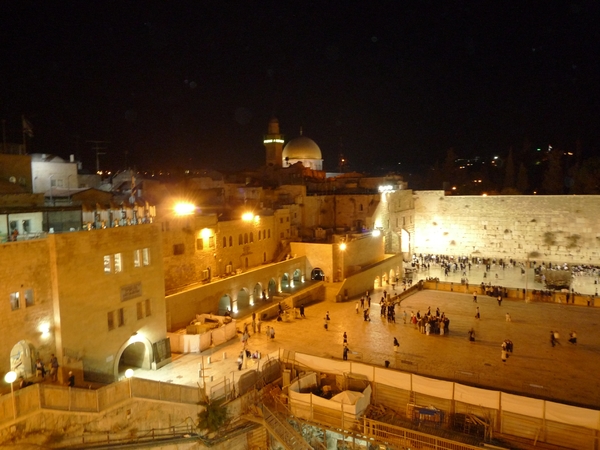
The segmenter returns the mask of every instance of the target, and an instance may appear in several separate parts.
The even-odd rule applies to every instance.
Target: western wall
[[[412,251],[417,254],[442,254],[460,256],[474,256],[523,260],[529,259],[537,262],[600,264],[600,196],[445,196],[443,191],[414,191],[415,233]]]

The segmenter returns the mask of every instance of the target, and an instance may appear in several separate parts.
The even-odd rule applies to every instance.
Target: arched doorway
[[[248,310],[250,306],[250,296],[248,291],[246,288],[242,288],[237,294],[236,303],[234,310],[236,314],[245,310]]]
[[[260,300],[262,300],[262,285],[259,283],[257,283],[254,288],[253,291],[253,303],[255,304]]]
[[[302,281],[302,272],[300,269],[296,269],[293,274],[293,280],[295,283],[295,284],[303,282]]]
[[[268,287],[268,293],[269,299],[272,299],[277,293],[277,285],[275,280],[273,279],[272,278],[269,282]]]
[[[114,378],[117,380],[123,377],[126,370],[130,368],[133,369],[140,368],[146,370],[152,370],[153,352],[152,345],[148,339],[137,333],[129,338],[125,344],[123,344],[117,353],[114,370]]]
[[[281,281],[281,288],[282,290],[291,288],[290,287],[290,282],[289,275],[286,273],[282,276]]]
[[[388,284],[388,280],[387,275],[385,272],[382,276],[381,281],[381,287],[383,287],[387,285]]]
[[[374,281],[374,289],[376,289],[380,287],[380,278],[381,277],[377,276]]]
[[[311,280],[314,280],[323,281],[325,278],[324,272],[319,268],[314,268],[311,272]]]
[[[220,299],[219,302],[218,311],[218,315],[224,315],[228,310],[231,314],[232,310],[233,312],[231,298],[228,294],[224,294]]]
[[[16,372],[18,377],[22,376],[26,379],[35,375],[34,369],[35,365],[34,360],[36,356],[35,347],[29,342],[25,340],[21,340],[12,347],[10,355],[10,363],[11,371]]]

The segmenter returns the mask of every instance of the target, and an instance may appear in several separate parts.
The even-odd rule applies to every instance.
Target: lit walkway
[[[361,314],[355,312],[355,299],[345,303],[335,303],[333,298],[306,307],[306,319],[295,319],[290,322],[264,322],[261,335],[251,335],[248,349],[260,351],[263,356],[280,348],[325,357],[342,359],[342,333],[347,332],[351,359],[382,366],[387,359],[393,368],[526,395],[539,395],[560,401],[600,407],[600,381],[596,375],[600,370],[600,334],[597,329],[600,322],[600,308],[560,304],[532,303],[507,299],[499,307],[493,297],[479,296],[481,319],[476,321],[472,295],[426,290],[407,298],[396,310],[397,324],[391,324],[380,318],[377,301],[381,296],[381,288],[373,293],[372,322],[364,322]],[[241,349],[240,340],[233,340],[199,354],[175,355],[173,363],[157,371],[136,370],[135,376],[194,386],[202,385],[198,368],[202,359],[211,356],[212,362],[206,371],[208,390],[226,377],[236,380],[242,372],[237,370],[236,358]],[[424,313],[430,305],[433,312],[438,306],[450,319],[450,332],[447,336],[421,335],[411,324],[402,324],[402,310]],[[508,269],[498,277],[507,288],[523,281],[518,269]],[[515,351],[505,364],[500,357],[501,344],[504,339],[512,339]],[[561,333],[560,345],[550,347],[549,330],[557,330]],[[570,330],[577,330],[579,343],[575,346],[567,342]],[[481,282],[483,270],[472,270],[470,283]],[[275,327],[275,340],[267,339],[264,332],[267,325]],[[328,332],[322,327],[326,310],[330,312],[331,318]],[[473,326],[477,341],[468,342],[467,332]],[[400,340],[400,353],[393,352],[393,336]],[[594,286],[592,279],[581,283],[581,292]],[[451,275],[460,283],[461,273]],[[512,322],[505,321],[507,311],[512,317]],[[435,276],[435,269],[431,269],[430,276]],[[420,278],[428,276],[421,271]]]

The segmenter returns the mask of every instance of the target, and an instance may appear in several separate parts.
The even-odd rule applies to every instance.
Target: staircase
[[[301,449],[310,450],[314,450],[293,427],[288,423],[286,418],[280,416],[263,404],[262,408],[264,420],[264,424],[268,431],[283,445],[286,450],[297,450]]]

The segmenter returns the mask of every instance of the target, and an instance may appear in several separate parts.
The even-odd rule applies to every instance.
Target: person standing
[[[396,352],[397,353],[399,349],[399,342],[395,336],[393,339],[394,352]]]
[[[507,352],[505,348],[505,346],[504,345],[501,351],[501,358],[503,363],[505,363],[507,358]]]
[[[326,315],[324,318],[324,329],[327,330],[328,330],[328,318]]]
[[[348,360],[348,354],[349,350],[347,345],[344,345],[343,350],[343,360]]]
[[[405,310],[403,310],[403,323],[406,324],[407,320],[407,314]]]
[[[473,293],[473,302],[477,303],[477,293],[475,290]]]
[[[68,379],[67,384],[69,387],[74,387],[75,385],[75,377],[72,371],[69,371],[68,375]]]
[[[471,328],[468,332],[469,337],[469,341],[471,342],[475,341],[475,333],[473,328]]]
[[[501,306],[502,300],[502,295],[498,295],[497,299],[498,305],[499,306]]]
[[[43,380],[45,377],[45,368],[43,363],[39,357],[36,361],[35,367],[36,369],[36,375],[37,377],[41,377]]]
[[[262,321],[261,320],[259,316],[257,323],[258,334],[262,333],[261,332]]]
[[[550,333],[550,340],[552,347],[555,347],[556,344],[554,331],[551,330]]]
[[[51,354],[50,363],[50,372],[51,380],[53,381],[57,381],[58,368],[59,366],[58,361],[54,354]]]
[[[357,300],[355,308],[356,310],[356,314],[360,313],[359,312],[359,303]]]
[[[304,306],[302,303],[299,308],[300,310],[300,315],[303,319],[304,317],[305,319]]]
[[[480,311],[478,305],[476,308],[476,313],[475,317],[476,319],[480,319]]]
[[[573,344],[577,344],[577,336],[575,331],[571,331],[569,337],[570,335],[569,342]]]
[[[271,327],[270,330],[270,335],[271,339],[274,339],[275,337],[275,332],[274,327]]]

